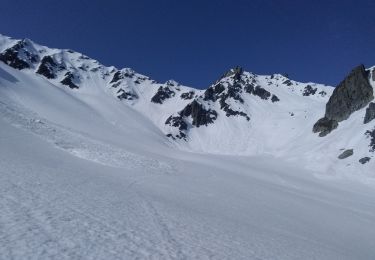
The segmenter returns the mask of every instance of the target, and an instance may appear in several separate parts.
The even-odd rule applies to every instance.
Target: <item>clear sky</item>
[[[205,88],[231,67],[239,65],[250,71],[260,74],[288,73],[292,79],[303,81],[311,81],[333,85],[339,83],[352,67],[364,62],[367,67],[375,65],[375,0],[369,0],[315,0],[311,1],[299,0],[225,0],[147,0],[100,1],[90,0],[59,1],[45,0],[1,0],[0,33],[17,38],[29,38],[37,42],[50,47],[74,49],[98,60],[105,65],[113,65],[119,68],[130,67],[159,81],[163,81],[172,78],[183,84],[195,87]]]

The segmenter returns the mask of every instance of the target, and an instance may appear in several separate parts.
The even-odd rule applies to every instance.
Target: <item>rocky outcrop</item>
[[[241,78],[242,73],[243,75],[243,68],[239,66],[236,66],[236,67],[230,70],[223,75],[219,80],[227,77],[231,77],[235,80],[240,80]]]
[[[315,95],[315,94],[317,90],[317,88],[313,88],[311,85],[307,85],[304,89],[303,96],[306,96]]]
[[[366,124],[370,122],[374,119],[375,119],[375,103],[371,102],[373,103],[370,103],[366,110],[366,113],[364,119],[364,124]]]
[[[206,101],[215,101],[219,98],[221,93],[225,91],[225,87],[221,84],[219,83],[215,85],[210,87],[207,89],[206,90],[203,95],[203,99]]]
[[[120,81],[121,79],[128,78],[133,78],[135,74],[135,72],[131,69],[127,68],[120,71],[116,71],[113,76],[112,81],[111,79],[110,84],[113,83]]]
[[[247,121],[250,121],[250,117],[245,113],[242,111],[237,111],[232,109],[228,103],[226,103],[226,99],[222,98],[221,100],[220,98],[220,108],[225,112],[227,117],[234,116],[240,116],[244,117]]]
[[[181,99],[183,99],[188,100],[193,98],[195,94],[195,93],[194,91],[191,91],[183,93],[180,95]]]
[[[49,79],[53,79],[56,78],[55,70],[58,66],[51,56],[45,56],[41,61],[41,62],[36,72],[37,73]]]
[[[173,86],[177,87],[181,85],[176,81],[172,79],[167,81],[166,80],[165,85],[169,86]]]
[[[271,98],[271,101],[274,103],[280,101],[280,100],[277,96],[273,94]]]
[[[290,86],[294,84],[288,79],[286,80],[281,84],[284,84],[288,86]]]
[[[335,89],[333,93],[326,106],[326,117],[330,119],[334,119],[339,122],[344,120],[348,118],[352,113],[366,106],[370,101],[374,99],[373,93],[373,89],[369,82],[367,73],[364,66],[360,65],[353,70]]]
[[[176,128],[180,131],[179,132],[177,135],[173,136],[171,133],[167,134],[167,137],[170,137],[174,139],[176,138],[181,139],[185,139],[186,141],[186,133],[185,133],[188,128],[188,126],[183,117],[179,114],[178,116],[171,116],[166,120],[165,124]]]
[[[335,89],[326,106],[326,110],[324,118],[320,119],[313,127],[313,132],[320,132],[319,136],[324,136],[336,128],[339,122],[347,119],[354,112],[366,106],[370,101],[374,99],[373,93],[373,89],[368,80],[368,73],[363,65],[360,65],[351,71],[351,72]]]
[[[123,89],[119,89],[117,92],[117,98],[121,100],[134,100],[138,98],[138,96],[134,93],[127,91],[126,91]]]
[[[79,87],[74,83],[75,79],[75,77],[72,72],[67,72],[65,75],[65,77],[60,83],[67,86],[72,89],[78,89]]]
[[[349,149],[347,150],[346,150],[339,155],[338,158],[341,159],[345,159],[353,155],[354,153],[353,149]]]
[[[124,78],[123,73],[122,75],[121,71],[116,71],[114,75],[113,76],[112,81],[111,79],[110,83],[114,83],[119,81],[120,80]]]
[[[202,126],[203,125],[207,126],[209,124],[213,123],[217,118],[217,112],[213,110],[209,109],[205,109],[202,104],[199,103],[195,100],[189,104],[181,111],[178,113],[183,117],[187,117],[191,116],[192,120],[192,125],[198,127]]]
[[[244,90],[248,93],[259,97],[264,100],[268,100],[271,96],[271,93],[265,89],[260,86],[255,86],[255,88],[253,84],[249,84],[245,86]],[[276,95],[272,95],[272,102],[276,102],[280,100],[279,99]]]
[[[371,159],[370,157],[364,157],[360,159],[359,160],[359,161],[361,164],[365,164],[369,162]]]
[[[186,120],[187,118],[191,117],[192,121],[192,125],[196,127],[205,126],[214,122],[217,118],[217,112],[213,110],[209,109],[205,109],[203,105],[195,100],[190,103],[182,110],[176,115],[172,115],[166,120],[165,124],[173,127],[178,128],[178,134],[174,135],[170,133],[166,135],[172,138],[185,139],[185,141],[187,136],[186,132],[188,128],[188,124]]]
[[[319,92],[319,94],[323,97],[324,97],[328,94],[326,92],[322,90],[322,91]]]
[[[322,137],[330,133],[330,132],[338,127],[338,122],[335,120],[324,117],[324,118],[319,119],[314,125],[313,128],[313,132],[315,133],[319,133],[319,136]]]
[[[370,139],[370,145],[369,143],[370,150],[371,152],[375,152],[375,128],[372,130],[370,130],[366,131],[365,135],[367,135]]]
[[[163,102],[167,99],[172,97],[175,96],[175,92],[173,91],[167,86],[166,87],[160,86],[155,95],[151,98],[151,102],[159,104],[163,104]]]
[[[29,45],[28,40],[21,40],[16,43],[13,47],[7,49],[1,53],[0,54],[0,61],[1,61],[10,66],[16,69],[20,70],[32,67],[29,65],[38,61],[38,56],[34,54],[27,50],[27,45]]]

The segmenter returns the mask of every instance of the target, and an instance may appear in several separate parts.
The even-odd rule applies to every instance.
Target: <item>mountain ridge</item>
[[[260,75],[249,72],[238,66],[230,69],[205,89],[198,89],[182,85],[173,80],[160,83],[129,68],[119,69],[112,66],[107,67],[84,55],[68,49],[53,49],[39,45],[28,39],[18,40],[0,36],[0,60],[14,69],[49,82],[58,88],[93,108],[102,102],[115,103],[114,109],[121,109],[117,102],[150,121],[164,136],[164,141],[179,149],[197,152],[242,155],[270,154],[300,163],[306,167],[318,171],[339,170],[357,171],[359,164],[367,172],[373,163],[372,141],[374,120],[363,124],[364,118],[372,118],[372,108],[369,104],[371,100],[364,100],[358,109],[350,110],[346,118],[337,123],[336,128],[324,137],[318,137],[314,125],[325,112],[326,106],[335,91],[332,87],[315,83],[300,83],[280,74]],[[367,88],[373,88],[375,71],[373,67],[368,69],[362,68],[366,73]],[[338,159],[342,149],[354,149],[354,154],[345,160]],[[115,121],[122,120],[112,115],[108,108],[98,111],[108,118]],[[366,157],[371,159],[362,166],[360,160]],[[359,101],[361,95],[353,101]],[[327,154],[319,153],[323,149]]]

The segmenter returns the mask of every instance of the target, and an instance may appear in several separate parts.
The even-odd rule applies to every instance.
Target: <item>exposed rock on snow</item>
[[[370,103],[366,110],[366,112],[364,120],[364,124],[366,124],[370,122],[374,119],[375,119],[375,103],[371,102],[373,103]]]
[[[315,94],[317,90],[317,88],[313,88],[311,85],[307,85],[304,89],[303,95],[306,96],[315,95]]]
[[[345,159],[353,155],[354,154],[353,149],[349,149],[347,150],[346,150],[343,152],[337,157],[340,159]]]
[[[321,137],[325,136],[338,127],[338,122],[335,120],[324,117],[324,118],[319,119],[314,125],[313,128],[313,132],[315,133],[319,133],[320,138]]]
[[[371,159],[370,157],[364,157],[360,159],[359,160],[359,161],[361,164],[365,164],[369,162]]]
[[[0,53],[0,60],[2,61],[13,68],[21,70],[26,68],[30,68],[32,63],[34,63],[38,61],[38,56],[31,52],[29,46],[30,48],[30,45],[29,40],[25,39],[17,42],[14,46],[7,49],[4,52]]]
[[[116,97],[121,100],[125,99],[126,100],[134,100],[138,98],[138,96],[134,93],[127,91],[126,91],[123,89],[119,89],[117,92],[118,96]]]
[[[65,78],[61,81],[61,84],[65,85],[72,89],[77,89],[79,88],[75,82],[76,80],[76,78],[72,72],[68,72],[65,74]]]
[[[370,144],[370,150],[371,152],[375,152],[375,128],[372,130],[365,131],[367,132],[365,133],[370,139],[371,137]]]
[[[194,91],[190,91],[188,92],[183,93],[179,96],[183,99],[188,100],[193,98],[195,94],[195,93]]]
[[[36,72],[37,73],[42,75],[49,79],[53,79],[56,78],[56,75],[54,71],[58,66],[56,62],[54,61],[52,57],[47,55],[43,57],[39,66]]]
[[[373,89],[368,80],[368,73],[363,65],[360,65],[352,70],[348,76],[336,87],[326,106],[325,117],[321,119],[314,125],[313,130],[315,132],[320,132],[320,136],[323,136],[329,133],[337,127],[337,123],[347,119],[354,112],[366,106],[370,101],[374,99],[373,93]]]
[[[170,86],[176,86],[174,87],[181,86],[179,85],[181,84],[176,81],[171,79],[171,80],[166,81],[165,84],[165,85]]]
[[[209,87],[204,93],[204,95],[203,99],[206,101],[216,101],[219,97],[219,96],[225,89],[225,88],[222,84],[218,83],[213,86]]]
[[[203,125],[208,126],[206,125],[211,124],[216,120],[217,116],[217,112],[213,110],[209,109],[205,109],[203,105],[194,100],[194,101],[187,105],[180,113],[181,117],[191,117],[192,119],[192,125],[198,127],[202,126]]]
[[[160,104],[164,104],[163,103],[165,100],[175,96],[175,92],[172,90],[167,86],[163,87],[164,86],[160,86],[155,95],[151,98],[151,102]]]

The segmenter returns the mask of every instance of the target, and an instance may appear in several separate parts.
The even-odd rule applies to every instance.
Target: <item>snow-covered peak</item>
[[[312,131],[313,124],[323,115],[326,104],[333,92],[333,88],[322,84],[297,82],[282,74],[258,75],[247,71],[240,67],[232,68],[206,89],[201,90],[182,85],[173,80],[160,83],[129,68],[120,69],[105,66],[81,53],[66,49],[55,49],[36,44],[30,40],[15,40],[5,36],[0,36],[0,61],[22,73],[46,82],[79,100],[90,107],[98,107],[99,113],[112,122],[121,121],[111,109],[132,111],[153,124],[165,137],[164,141],[180,148],[192,151],[249,155],[264,153],[280,156],[292,154],[297,158],[305,157],[307,166],[310,162],[309,153],[313,147],[319,147],[321,141]],[[370,83],[374,86],[374,66],[368,69]],[[345,133],[337,132],[336,138],[352,139]],[[330,144],[332,154],[336,155],[339,144]],[[356,129],[363,132],[370,131],[372,122],[364,128]],[[361,156],[367,155],[362,144],[355,149],[361,150]],[[372,135],[363,135],[357,141]],[[370,107],[369,119],[372,114]]]
[[[181,86],[179,85],[181,84],[176,81],[172,79],[168,80],[163,84],[170,86]]]

